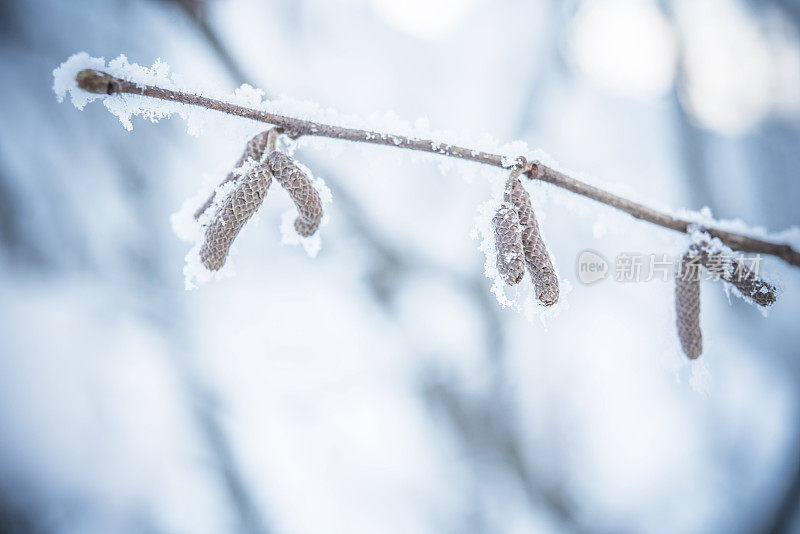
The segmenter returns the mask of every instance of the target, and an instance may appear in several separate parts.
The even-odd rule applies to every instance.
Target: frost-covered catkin
[[[211,271],[219,270],[225,263],[230,247],[244,224],[257,210],[260,206],[272,181],[272,177],[266,164],[262,164],[252,170],[242,177],[240,182],[232,192],[226,197],[206,230],[205,240],[200,251],[200,258],[204,266]]]
[[[301,170],[286,154],[276,150],[267,155],[267,163],[274,176],[289,194],[296,206],[299,214],[294,224],[297,232],[304,237],[308,237],[314,234],[318,228],[323,215],[321,199],[306,173]]]
[[[707,242],[700,242],[692,245],[691,252],[697,256],[699,262],[712,274],[733,285],[746,297],[750,299],[759,306],[766,307],[775,303],[777,290],[775,286],[759,278],[754,271],[735,259],[713,251]]]
[[[249,160],[260,162],[266,149],[267,145],[269,130],[258,134],[248,141],[243,153],[238,160],[233,169],[220,184],[221,185],[228,183],[238,178],[239,175],[234,171],[240,168]],[[213,203],[216,193],[212,193],[210,197],[205,202],[194,214],[195,219],[198,219]]]
[[[497,267],[505,283],[509,285],[517,285],[524,277],[525,259],[522,238],[522,230],[518,213],[511,203],[504,202],[497,211],[492,220],[495,231],[495,237],[497,257]]]
[[[515,207],[519,217],[522,230],[522,241],[527,265],[532,277],[535,287],[536,298],[545,306],[550,306],[556,303],[559,297],[559,289],[558,280],[550,256],[542,239],[532,207],[529,195],[522,185],[518,177],[519,172],[514,171],[506,184],[505,201],[510,203]]]
[[[764,307],[770,306],[776,302],[776,286],[758,278],[755,273],[741,264],[732,259],[730,269],[722,278],[735,286],[743,295],[750,298],[758,305]]]
[[[676,321],[678,334],[683,351],[689,359],[696,359],[702,354],[702,335],[699,322],[700,308],[700,277],[698,271],[699,267],[695,257],[687,252],[682,258],[675,280],[675,291]]]

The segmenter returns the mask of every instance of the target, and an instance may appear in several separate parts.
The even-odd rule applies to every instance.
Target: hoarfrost
[[[53,71],[54,82],[53,89],[59,101],[63,101],[68,94],[75,108],[82,110],[86,104],[95,100],[102,100],[105,107],[118,118],[126,130],[133,130],[133,116],[140,116],[153,122],[176,115],[186,120],[188,133],[197,137],[208,131],[227,134],[240,130],[242,124],[248,124],[252,131],[253,126],[251,121],[231,116],[226,117],[217,112],[199,107],[132,94],[120,94],[106,95],[89,93],[79,88],[75,80],[76,73],[84,69],[100,70],[135,83],[139,86],[154,85],[164,89],[176,90],[222,100],[243,106],[260,107],[264,93],[245,84],[231,94],[204,84],[192,83],[171,72],[168,64],[158,58],[150,68],[129,62],[124,54],[106,63],[104,58],[93,57],[84,51],[73,55]]]
[[[74,106],[81,110],[89,102],[100,99],[111,113],[118,117],[125,129],[131,130],[133,126],[131,120],[133,116],[138,115],[155,122],[176,112],[189,121],[191,133],[199,133],[199,124],[188,112],[187,105],[157,100],[137,95],[124,94],[120,95],[103,95],[89,93],[78,88],[75,77],[79,71],[87,68],[104,71],[115,76],[129,80],[141,86],[148,85],[157,85],[166,89],[177,89],[181,79],[169,74],[170,66],[158,58],[150,68],[130,63],[125,55],[121,55],[107,64],[103,58],[95,58],[83,51],[72,56],[53,71],[54,81],[53,90],[61,102],[68,93]]]
[[[81,70],[88,68],[102,71],[133,82],[140,86],[156,85],[162,88],[190,93],[279,115],[284,115],[349,128],[356,128],[369,131],[371,137],[400,141],[400,136],[412,139],[434,139],[432,146],[442,150],[454,145],[473,147],[477,151],[500,153],[506,167],[512,166],[520,155],[528,155],[530,151],[525,143],[520,141],[502,145],[488,133],[475,136],[465,132],[441,131],[431,129],[428,119],[419,119],[412,123],[402,119],[392,112],[371,114],[368,118],[344,114],[332,109],[324,108],[313,102],[282,97],[272,100],[265,100],[263,91],[245,84],[231,93],[199,83],[191,82],[171,72],[169,65],[159,59],[149,68],[130,62],[123,54],[107,63],[104,58],[91,57],[86,51],[72,56],[53,71],[54,79],[53,89],[61,102],[68,94],[73,104],[80,109],[93,100],[102,100],[105,106],[118,117],[126,129],[132,129],[132,117],[139,116],[155,121],[175,115],[185,119],[191,135],[200,135],[210,131],[216,135],[230,129],[232,125],[240,127],[243,123],[255,128],[251,120],[219,113],[212,110],[131,94],[98,95],[85,92],[77,87],[74,76]],[[427,158],[436,158],[435,154],[427,154]]]
[[[79,110],[83,110],[86,104],[104,97],[103,95],[95,94],[78,89],[76,82],[76,76],[79,71],[88,68],[98,70],[106,69],[106,64],[104,59],[91,57],[85,52],[81,52],[71,56],[70,58],[53,71],[54,80],[53,89],[57,96],[58,102],[63,102],[64,98],[69,94],[72,104]]]

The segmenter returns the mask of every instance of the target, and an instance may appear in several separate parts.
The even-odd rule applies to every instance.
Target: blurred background
[[[490,133],[503,141],[522,139],[571,168],[656,207],[700,209],[775,231],[800,223],[800,2],[793,0],[341,0],[7,0],[0,2],[0,463],[0,532],[598,532],[800,532],[800,270],[768,257],[760,268],[781,280],[785,291],[767,318],[709,281],[703,286],[704,373],[686,364],[675,339],[672,286],[666,282],[581,284],[576,281],[575,258],[588,247],[610,258],[626,252],[680,254],[687,239],[542,184],[530,184],[557,268],[572,285],[568,308],[545,326],[498,305],[483,274],[484,257],[470,235],[478,205],[490,196],[488,181],[468,176],[475,165],[414,157],[401,150],[311,139],[295,155],[331,186],[334,198],[318,258],[280,244],[279,222],[290,201],[277,192],[238,239],[237,276],[185,292],[181,270],[187,246],[173,235],[168,217],[207,180],[221,179],[240,155],[244,140],[210,132],[191,138],[179,118],[155,124],[139,119],[129,133],[98,102],[79,112],[52,93],[52,70],[76,51],[148,65],[160,57],[186,78],[231,90],[244,83],[362,116],[390,110],[407,119],[427,117],[434,128]]]

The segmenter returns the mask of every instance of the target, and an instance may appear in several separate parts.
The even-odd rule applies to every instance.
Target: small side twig
[[[77,73],[76,80],[80,88],[96,94],[133,94],[202,107],[276,126],[293,138],[307,135],[390,146],[447,156],[502,168],[508,167],[507,159],[500,155],[429,140],[336,126],[253,109],[210,98],[148,85],[139,85],[98,70],[86,69]],[[638,219],[686,234],[693,222],[674,217],[568,176],[537,161],[529,162],[523,161],[525,174],[528,178],[545,182],[623,211]],[[775,243],[716,228],[706,228],[710,236],[718,238],[732,249],[744,252],[759,253],[775,256],[796,267],[800,267],[800,253],[787,244]]]

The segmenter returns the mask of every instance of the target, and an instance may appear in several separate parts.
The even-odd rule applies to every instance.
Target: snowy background
[[[674,329],[672,285],[664,282],[579,284],[575,260],[588,247],[611,259],[624,252],[680,254],[687,239],[543,184],[530,184],[535,206],[562,279],[572,285],[567,306],[545,324],[499,306],[483,273],[484,256],[471,236],[477,211],[502,171],[389,148],[323,140],[305,141],[295,155],[329,184],[334,197],[318,258],[281,243],[280,220],[290,201],[274,185],[258,218],[236,240],[235,276],[186,292],[182,272],[187,246],[172,233],[169,217],[205,183],[218,181],[231,169],[254,126],[208,128],[193,138],[178,117],[155,124],[137,117],[130,133],[98,102],[81,111],[55,99],[52,70],[76,51],[150,65],[159,57],[188,80],[230,92],[242,83],[360,116],[390,112],[411,121],[424,116],[431,128],[490,134],[502,142],[520,139],[595,182],[657,207],[701,209],[775,232],[800,224],[800,3],[795,0],[538,0],[209,0],[202,4],[188,0],[0,1],[0,464],[0,530],[16,532],[664,532],[800,532],[800,270],[768,257],[761,268],[781,281],[784,292],[767,317],[710,282],[703,283],[704,354],[699,364],[685,364]]]

